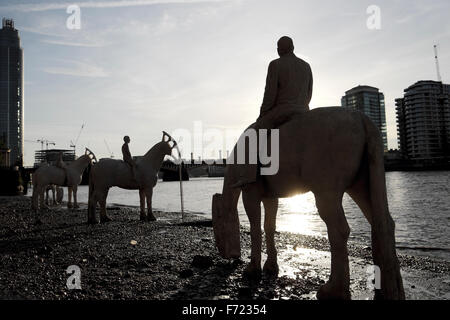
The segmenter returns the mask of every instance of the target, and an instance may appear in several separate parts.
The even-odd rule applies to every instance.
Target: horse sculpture
[[[222,194],[213,195],[212,208],[213,225],[217,247],[223,258],[236,258],[240,256],[239,220],[237,210],[237,203],[242,190],[243,203],[250,222],[251,234],[251,260],[245,271],[246,275],[257,276],[261,273],[261,201],[265,210],[264,228],[267,247],[267,260],[262,271],[274,275],[278,275],[277,253],[274,240],[278,199],[312,191],[315,196],[317,208],[320,216],[326,224],[331,250],[331,274],[328,282],[317,291],[317,299],[350,299],[349,280],[350,282],[347,242],[350,231],[342,206],[342,199],[344,192],[348,193],[361,209],[371,226],[373,263],[381,269],[381,289],[375,291],[375,298],[392,299],[404,299],[404,290],[395,246],[394,223],[388,209],[383,158],[383,145],[378,128],[363,113],[337,108],[318,108],[295,117],[279,127],[279,170],[275,175],[259,176],[256,182],[239,188],[232,187],[239,178],[238,164],[227,165]],[[231,156],[235,157],[236,146]]]
[[[172,149],[176,146],[176,142],[167,133],[163,131],[162,141],[153,146],[141,159],[137,160],[134,177],[130,166],[122,160],[106,159],[101,159],[92,169],[90,174],[89,193],[88,216],[88,223],[91,224],[97,223],[95,212],[97,203],[100,203],[100,222],[106,222],[110,221],[106,213],[106,201],[109,189],[114,186],[131,190],[139,190],[140,202],[140,219],[144,221],[155,221],[156,219],[152,212],[152,199],[153,189],[157,182],[157,175],[166,156],[172,154]],[[145,202],[147,202],[147,213],[145,210]],[[172,147],[169,142],[173,143]]]
[[[69,164],[68,164],[66,170],[53,165],[41,166],[35,171],[32,178],[33,183],[32,206],[33,210],[38,210],[39,204],[41,209],[47,207],[44,203],[44,194],[46,191],[47,186],[53,185],[60,186],[68,186],[68,208],[78,208],[77,195],[77,188],[81,181],[83,172],[92,161],[96,159],[95,155],[87,148],[86,149],[85,154]],[[72,206],[72,194],[73,193],[74,202]]]

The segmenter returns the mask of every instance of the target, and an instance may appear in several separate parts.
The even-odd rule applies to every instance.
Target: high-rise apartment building
[[[384,150],[388,151],[387,135],[384,94],[380,92],[378,88],[364,85],[360,85],[345,92],[345,96],[342,97],[341,102],[342,107],[351,108],[360,111],[369,117],[379,129],[381,134],[384,146]]]
[[[425,163],[448,162],[450,158],[450,85],[434,81],[419,81],[404,90],[404,97],[396,100],[396,108],[398,135],[398,142],[400,150],[405,157],[411,160],[419,161]]]
[[[23,161],[23,142],[24,118],[23,59],[23,52],[20,46],[20,40],[17,29],[15,29],[13,20],[2,19],[2,29],[0,29],[0,149],[10,150],[8,163],[11,165],[17,164],[22,165]]]

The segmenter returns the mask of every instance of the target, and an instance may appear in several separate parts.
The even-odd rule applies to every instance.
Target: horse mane
[[[158,154],[159,150],[161,149],[161,145],[166,142],[162,141],[161,141],[157,143],[154,146],[149,149],[141,159],[140,161],[147,159],[151,159],[154,158],[155,155]]]

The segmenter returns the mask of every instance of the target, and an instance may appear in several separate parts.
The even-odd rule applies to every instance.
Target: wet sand
[[[109,217],[114,221],[104,224],[86,225],[87,213],[85,204],[76,210],[69,210],[61,205],[41,212],[42,225],[35,225],[28,197],[0,197],[0,299],[7,299],[233,299],[314,299],[318,288],[328,279],[330,262],[328,239],[282,232],[275,235],[279,257],[280,275],[276,280],[263,278],[260,282],[249,282],[241,276],[250,254],[250,239],[248,229],[241,227],[242,260],[225,260],[220,258],[215,247],[211,222],[194,215],[188,215],[183,223],[180,213],[155,212],[158,222],[140,222],[138,208],[113,205],[108,208]],[[399,255],[407,299],[450,299],[450,262],[415,256]],[[371,299],[373,295],[367,288],[366,268],[371,262],[371,248],[349,243],[352,299]],[[65,286],[68,276],[66,268],[75,264],[81,268],[81,290],[70,290]]]

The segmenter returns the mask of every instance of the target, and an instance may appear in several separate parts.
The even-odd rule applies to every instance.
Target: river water
[[[440,171],[436,172],[386,172],[386,179],[390,212],[396,223],[396,239],[398,250],[412,254],[426,255],[444,259],[450,262],[450,171]],[[277,230],[326,237],[326,226],[318,215],[313,194],[309,193],[286,199],[280,199],[277,221]],[[183,182],[184,204],[184,210],[206,216],[211,218],[211,204],[212,194],[221,193],[223,178],[194,178]],[[344,195],[343,206],[351,231],[350,241],[354,241],[370,246],[370,228],[362,213],[349,196]],[[167,182],[159,181],[154,189],[153,202],[153,209],[163,211],[180,212],[180,193],[179,182]],[[139,192],[112,188],[108,196],[108,203],[139,206]],[[88,186],[80,186],[77,199],[81,202],[88,202]],[[238,207],[241,223],[249,224],[240,198]]]

